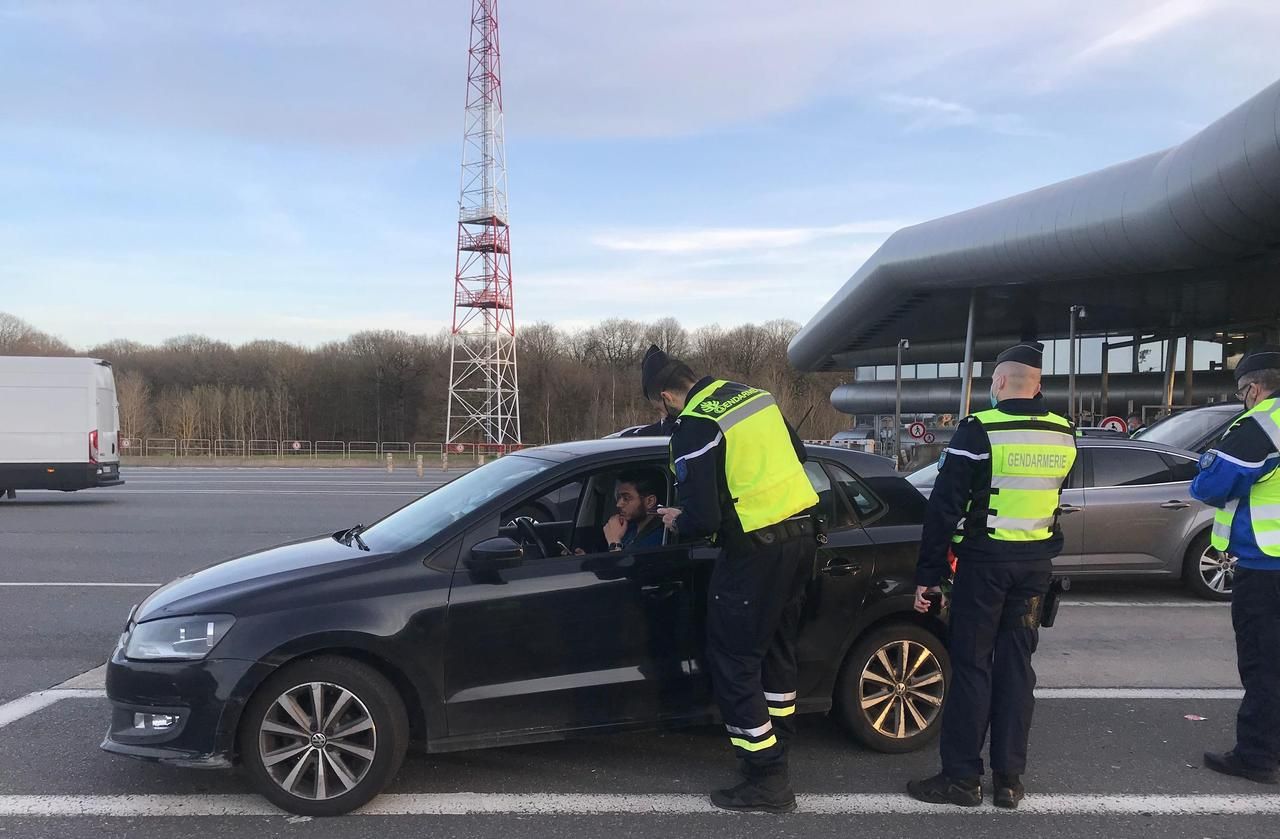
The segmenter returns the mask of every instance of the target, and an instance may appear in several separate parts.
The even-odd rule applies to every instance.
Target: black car
[[[1173,413],[1140,430],[1134,435],[1135,439],[1167,445],[1203,454],[1218,443],[1234,421],[1245,411],[1241,403],[1214,403]]]
[[[608,553],[601,534],[620,472],[647,471],[671,492],[665,439],[635,438],[576,443],[528,450],[498,459],[420,498],[365,529],[348,529],[251,554],[178,579],[158,590],[132,612],[106,672],[113,719],[102,748],[110,752],[191,767],[243,767],[256,790],[286,810],[305,815],[337,815],[366,803],[391,781],[410,743],[438,752],[554,740],[578,734],[707,723],[717,718],[703,660],[704,600],[717,549],[702,541]],[[833,710],[856,740],[885,753],[917,749],[936,735],[950,671],[940,620],[913,612],[913,574],[925,501],[884,459],[848,450],[813,446],[807,468],[830,539],[819,551],[799,638],[801,713]]]

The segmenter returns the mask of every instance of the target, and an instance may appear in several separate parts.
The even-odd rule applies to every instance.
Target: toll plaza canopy
[[[1079,335],[1138,334],[1208,338],[1280,326],[1280,85],[1278,81],[1178,146],[970,210],[899,230],[860,268],[790,343],[789,358],[798,369],[813,371],[892,363],[899,338],[910,338],[913,361],[956,361],[963,350],[971,299],[974,304],[977,360],[1018,339],[1067,337],[1070,305],[1087,307]]]

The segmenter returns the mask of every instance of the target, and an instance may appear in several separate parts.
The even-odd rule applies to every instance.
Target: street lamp
[[[902,418],[901,414],[902,394],[902,355],[904,350],[909,349],[909,339],[899,339],[897,346],[896,377],[896,389],[894,451],[895,468],[900,467],[901,455],[901,438]]]
[[[1082,320],[1088,317],[1084,305],[1071,305],[1069,309],[1069,396],[1068,417],[1073,423],[1077,421],[1076,410],[1076,370],[1077,366],[1076,349],[1076,324],[1077,318]]]

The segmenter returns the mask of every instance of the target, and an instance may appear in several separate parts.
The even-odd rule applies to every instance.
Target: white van
[[[124,484],[120,474],[118,401],[110,362],[89,358],[0,356],[0,498],[19,489],[46,489],[67,491]]]

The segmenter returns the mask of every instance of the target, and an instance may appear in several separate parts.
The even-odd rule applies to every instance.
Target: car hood
[[[295,585],[308,579],[344,571],[346,565],[366,562],[384,555],[363,551],[355,545],[344,545],[327,535],[290,543],[223,562],[176,579],[153,592],[138,609],[134,619],[139,622],[169,616],[192,614],[203,612],[226,612],[234,614],[233,602],[245,595],[285,585]]]

